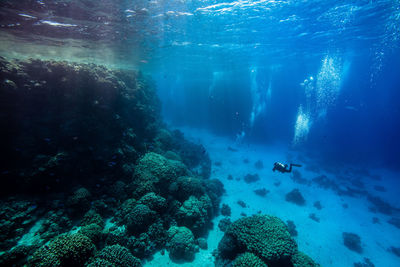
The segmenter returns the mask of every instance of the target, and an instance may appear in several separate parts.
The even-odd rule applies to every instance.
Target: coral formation
[[[230,206],[226,204],[222,204],[221,210],[221,214],[224,216],[231,216],[231,210]]]
[[[121,177],[128,175],[124,172],[124,166],[135,161],[139,153],[145,151],[146,141],[155,137],[157,126],[160,122],[159,115],[160,107],[154,87],[137,71],[112,70],[92,64],[80,64],[64,62],[35,60],[19,61],[9,61],[0,57],[0,75],[1,81],[0,98],[7,101],[2,101],[0,123],[2,134],[0,141],[3,151],[8,157],[0,163],[0,169],[4,174],[1,181],[2,193],[18,192],[39,193],[72,190],[73,186],[91,187],[98,183],[98,178],[109,174]]]
[[[197,199],[195,196],[190,196],[188,200],[187,199],[179,209],[177,213],[177,220],[181,226],[183,225],[189,228],[198,236],[206,230],[207,224],[209,222],[212,215],[212,204],[210,198],[206,195],[203,196]]]
[[[286,225],[281,220],[276,217],[270,216],[252,215],[254,216],[239,219],[230,226],[225,233],[224,237],[219,245],[219,250],[223,257],[233,259],[240,253],[247,251],[254,253],[264,260],[265,262],[270,263],[290,258],[295,252],[297,247],[287,230]]]
[[[266,264],[258,257],[254,254],[249,252],[245,252],[245,253],[239,255],[235,260],[233,264],[233,267],[267,267],[267,264]]]
[[[141,267],[141,261],[135,257],[130,253],[128,249],[122,246],[118,245],[113,245],[111,246],[107,246],[100,251],[95,257],[90,264],[86,265],[89,267],[111,266],[118,267]]]
[[[95,246],[89,238],[81,234],[77,233],[78,234],[66,235],[61,235],[52,240],[48,245],[44,245],[34,253],[32,257],[29,261],[30,266],[76,266],[83,266],[86,261],[92,256],[95,250]]]
[[[171,259],[176,260],[183,260],[192,261],[194,258],[195,249],[196,249],[194,236],[192,232],[188,228],[184,227],[180,227],[172,226],[168,231],[168,237],[167,250],[169,251]]]
[[[224,218],[220,220],[218,224],[219,229],[223,232],[225,232],[231,224],[231,222],[229,218]]]
[[[196,241],[203,249],[207,243],[202,238],[211,227],[211,219],[219,212],[220,198],[224,191],[222,183],[215,179],[209,179],[211,171],[211,161],[203,146],[186,140],[182,132],[168,130],[160,118],[160,105],[152,82],[138,71],[124,70],[112,70],[98,65],[39,60],[9,61],[0,57],[0,97],[3,103],[0,108],[1,145],[8,158],[0,162],[0,171],[2,175],[0,190],[1,195],[0,230],[1,244],[0,263],[23,265],[27,262],[32,266],[140,266],[140,260],[149,257],[160,249],[168,248],[173,257],[191,259],[197,250]],[[7,195],[24,193],[23,201]]]
[[[291,261],[293,265],[293,267],[319,267],[320,265],[316,263],[307,255],[302,252],[298,251],[292,256],[292,257]]]
[[[247,266],[268,266],[272,267],[277,266],[303,266],[302,264],[313,262],[312,260],[297,251],[297,245],[290,235],[285,224],[277,217],[265,215],[252,215],[254,216],[242,218],[232,223],[226,231],[224,236],[218,245],[218,249],[216,262],[216,266],[228,266],[231,262],[235,266],[245,266],[245,260],[248,260],[255,263]],[[315,265],[303,265],[306,266],[319,266]]]

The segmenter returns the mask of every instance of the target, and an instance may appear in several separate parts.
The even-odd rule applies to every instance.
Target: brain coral
[[[29,262],[30,266],[47,266],[51,267],[58,266],[82,266],[92,255],[95,249],[95,247],[92,242],[88,237],[78,233],[70,235],[61,235],[52,240],[49,244],[42,247],[35,252]]]
[[[319,267],[320,265],[314,262],[310,257],[303,253],[299,251],[297,251],[297,253],[292,256],[292,260],[291,261],[293,265],[293,267]]]
[[[267,267],[267,266],[262,260],[252,253],[246,252],[247,253],[240,254],[235,260],[233,264],[233,267]]]
[[[192,233],[188,228],[184,227],[180,227],[172,226],[168,231],[168,238],[167,249],[170,253],[170,257],[175,260],[186,260],[190,261],[194,259],[195,247],[195,241],[194,237]]]
[[[265,262],[269,264],[271,263],[289,260],[293,254],[295,254],[297,250],[297,245],[291,237],[284,223],[278,217],[263,215],[252,215],[254,216],[239,219],[230,226],[227,230],[224,237],[219,245],[219,250],[222,255],[228,255],[232,256],[236,253],[245,251],[253,253]]]
[[[96,266],[104,266],[125,267],[137,267],[141,266],[140,260],[132,255],[127,248],[119,245],[113,245],[111,246],[107,246],[99,252],[95,259],[89,266],[95,267]]]

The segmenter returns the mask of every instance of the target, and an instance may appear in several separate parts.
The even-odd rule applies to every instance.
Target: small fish
[[[44,138],[43,140],[47,142],[51,142],[51,139],[49,138]]]
[[[109,163],[108,161],[108,166],[111,167],[115,166],[116,164],[116,162],[110,161]]]

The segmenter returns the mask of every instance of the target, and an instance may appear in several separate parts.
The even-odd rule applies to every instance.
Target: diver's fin
[[[293,166],[298,167],[302,167],[302,165],[298,164],[290,164]]]

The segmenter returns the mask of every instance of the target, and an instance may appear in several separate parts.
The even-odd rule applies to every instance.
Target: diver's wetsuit
[[[292,170],[292,166],[300,167],[303,165],[295,164],[290,163],[289,168],[287,168],[288,166],[286,163],[285,165],[279,162],[275,162],[274,164],[274,168],[272,169],[273,171],[277,170],[282,173],[286,173],[286,172],[290,173]]]

